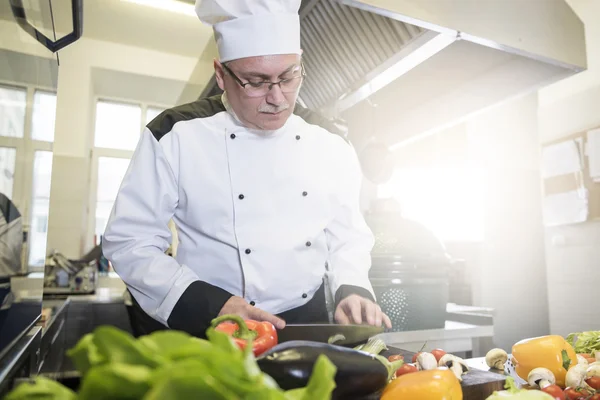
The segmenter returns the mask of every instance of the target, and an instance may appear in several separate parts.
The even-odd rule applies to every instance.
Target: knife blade
[[[366,325],[350,325],[328,324],[287,324],[284,329],[278,330],[278,342],[281,343],[294,340],[306,340],[327,343],[330,337],[340,334],[345,338],[334,343],[342,346],[355,346],[367,342],[369,338],[383,332],[385,328]]]

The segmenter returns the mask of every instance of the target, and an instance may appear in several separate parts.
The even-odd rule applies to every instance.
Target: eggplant
[[[383,389],[388,382],[394,366],[383,357],[363,351],[324,343],[308,341],[289,341],[275,346],[260,356],[257,360],[260,369],[274,379],[282,389],[287,390],[304,387],[306,386],[311,375],[313,367],[318,357],[323,353],[338,368],[335,377],[336,388],[332,395],[332,399],[341,399],[358,398],[374,394]]]

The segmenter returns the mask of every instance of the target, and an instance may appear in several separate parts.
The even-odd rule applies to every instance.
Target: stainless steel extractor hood
[[[368,98],[375,99],[384,97],[388,107],[391,99],[394,107],[389,109],[395,120],[390,132],[378,132],[390,146],[407,137],[415,137],[454,123],[459,119],[510,98],[579,72],[586,68],[586,54],[583,24],[564,0],[303,0],[300,11],[302,48],[307,75],[299,96],[301,104],[328,117],[340,117]],[[214,82],[204,93],[215,92]]]

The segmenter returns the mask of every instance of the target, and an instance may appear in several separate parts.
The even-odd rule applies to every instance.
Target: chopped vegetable
[[[518,389],[511,377],[508,377],[506,381],[505,388],[506,390],[495,392],[485,400],[501,400],[505,399],[518,400],[554,400],[554,398],[549,394],[539,390],[532,390]]]
[[[342,334],[337,334],[330,337],[327,342],[329,344],[334,344],[341,341],[346,340],[346,337]],[[363,346],[358,346],[361,347]]]
[[[512,357],[516,372],[522,379],[527,380],[529,372],[535,368],[541,367],[546,368],[552,372],[556,380],[556,384],[565,388],[565,381],[567,370],[577,364],[577,359],[576,354],[572,347],[563,337],[556,335],[545,336],[527,339],[520,341],[512,346]]]
[[[277,344],[278,339],[276,329],[273,324],[267,321],[261,322],[250,320],[243,321],[242,318],[236,315],[225,315],[212,320],[212,326],[218,331],[223,332],[233,337],[236,344],[243,350],[248,342],[252,341],[252,349],[255,356],[258,356]]]
[[[388,349],[385,343],[379,338],[370,338],[367,343],[363,345],[358,347],[357,349],[371,354],[375,354],[375,355],[379,354],[383,351]]]
[[[381,400],[401,400],[408,399],[431,400],[462,400],[463,396],[461,385],[454,375],[449,369],[438,369],[416,372],[400,376],[395,379],[384,389]]]
[[[587,352],[590,358],[594,357],[596,352],[600,352],[600,331],[587,331],[585,332],[578,332],[569,334],[566,339],[573,347],[576,353],[582,354]]]

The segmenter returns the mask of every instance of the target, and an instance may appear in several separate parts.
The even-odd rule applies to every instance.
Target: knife
[[[288,324],[282,329],[277,331],[278,335],[278,342],[281,343],[294,340],[306,340],[327,343],[330,337],[343,334],[344,338],[334,343],[337,345],[352,347],[365,343],[371,337],[384,332],[384,328],[366,325],[350,325],[328,324]]]

